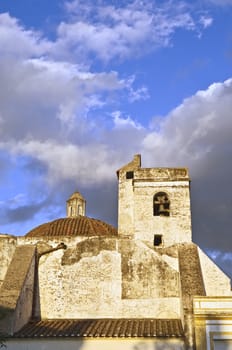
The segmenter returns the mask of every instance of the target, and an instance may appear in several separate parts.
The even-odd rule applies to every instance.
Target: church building
[[[67,217],[57,219],[34,228],[23,236],[0,234],[0,332],[7,350],[64,350],[199,350],[232,350],[232,295],[230,278],[192,241],[190,194],[190,176],[187,168],[141,168],[141,155],[135,155],[132,161],[117,171],[118,183],[118,229],[100,220],[86,217],[86,199],[78,192],[74,192],[66,203]]]

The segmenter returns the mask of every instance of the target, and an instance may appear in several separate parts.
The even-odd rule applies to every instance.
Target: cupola
[[[67,217],[72,217],[85,216],[86,202],[82,195],[77,191],[73,193],[67,201],[66,204],[66,209]]]

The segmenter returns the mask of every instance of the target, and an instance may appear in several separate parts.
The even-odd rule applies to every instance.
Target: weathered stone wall
[[[139,241],[129,240],[122,240],[120,243],[120,248],[122,259],[122,299],[149,299],[156,298],[179,297],[179,273],[166,262],[162,258],[159,254]]]
[[[192,303],[191,296],[197,295],[200,296],[204,296],[206,292],[202,275],[202,271],[199,258],[198,250],[196,245],[192,243],[188,244],[180,244],[178,250],[179,260],[180,278],[181,284],[182,300],[184,309],[188,309],[188,311],[192,311]]]
[[[155,233],[163,236],[163,245],[168,246],[176,243],[187,242],[191,242],[191,216],[190,207],[189,184],[187,181],[175,182],[177,181],[163,182],[144,182],[139,180],[134,182],[134,234],[137,239],[146,240],[153,243]],[[156,192],[166,192],[170,200],[170,216],[153,216],[153,198]]]
[[[132,161],[121,168],[118,172],[118,229],[119,235],[134,235],[134,206],[133,187],[133,183],[134,171],[141,167],[141,159],[140,155],[135,155]],[[132,174],[132,178],[127,178],[127,174],[130,172]]]
[[[194,295],[198,295],[205,296],[205,291],[199,257],[198,250],[196,245],[192,243],[186,243],[184,244],[179,244],[178,250],[179,260],[179,265],[181,286],[182,302],[183,312],[184,328],[186,339],[186,344],[188,345],[187,349],[195,349],[195,334],[193,316],[193,312],[192,299]]]
[[[198,250],[201,264],[203,278],[206,292],[207,297],[208,296],[225,296],[232,295],[230,278],[201,250],[198,246]]]
[[[52,237],[48,236],[38,237],[33,237],[19,236],[21,237],[17,237],[17,244],[20,245],[29,245],[27,244],[33,245],[37,245],[38,249],[40,250],[44,246],[51,247],[55,247],[62,242],[67,245],[69,246],[73,246],[78,243],[85,239],[85,237],[83,236],[61,236],[63,237],[57,236]]]
[[[120,255],[115,251],[110,252],[105,250],[95,254],[93,246],[91,250],[82,251],[82,255],[77,253],[74,248],[68,248],[66,252],[58,251],[41,257],[39,265],[39,278],[40,300],[41,316],[45,318],[56,318],[99,317],[100,314],[104,317],[112,315],[112,309],[114,309],[121,294],[121,285],[120,281],[121,275]]]
[[[161,255],[141,242],[132,242],[128,239],[122,239],[93,237],[82,241],[75,245],[69,245],[65,251],[60,250],[41,256],[39,264],[39,278],[40,310],[42,318],[87,318],[118,317],[152,317],[175,318],[180,316],[179,276],[178,271],[162,259]]]
[[[17,238],[13,236],[8,235],[4,235],[0,234],[0,281],[0,288],[1,286],[7,271],[9,265],[14,253],[16,246],[17,242]]]
[[[140,168],[140,158],[136,155],[133,161],[120,169],[118,173],[119,181],[119,197],[118,226],[120,235],[129,235],[133,236],[137,239],[144,240],[153,243],[154,239],[154,235],[162,235],[162,246],[168,246],[176,243],[187,242],[192,242],[191,225],[190,197],[189,188],[189,176],[187,168]],[[170,202],[170,216],[154,216],[153,205],[154,195],[159,192],[164,192],[168,195]]]
[[[119,218],[118,225],[118,229],[119,235],[131,235],[131,237],[134,233],[134,204],[133,183],[133,179],[129,179],[125,181],[124,178],[126,176],[126,172],[124,172],[120,174],[118,189],[119,187],[118,200],[119,198],[118,207],[118,214]]]

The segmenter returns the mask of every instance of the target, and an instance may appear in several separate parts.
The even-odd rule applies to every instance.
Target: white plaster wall
[[[122,313],[121,317],[128,317],[145,318],[143,317],[152,318],[162,318],[166,319],[175,318],[180,318],[180,298],[174,297],[167,297],[169,298],[164,298],[142,299],[132,299],[122,300],[121,304],[122,306]]]
[[[62,251],[57,251],[51,254],[41,257],[39,268],[39,282],[40,300],[41,316],[44,318],[77,318],[106,317],[111,315],[118,310],[118,301],[121,297],[121,266],[120,255],[116,252],[101,251],[99,255],[92,257],[87,257],[83,258],[77,263],[70,265],[61,265]]]
[[[4,279],[8,268],[12,258],[17,244],[17,238],[9,235],[1,235],[0,233],[0,288]]]
[[[33,340],[27,339],[23,339],[11,340],[7,341],[7,350],[68,350],[134,350],[184,350],[185,348],[182,339],[155,339],[157,340],[149,339],[140,339],[102,339],[81,340],[75,339],[47,339],[42,340],[40,339]]]
[[[207,349],[205,350],[232,350],[232,321],[224,320],[210,320],[206,321],[206,339]]]
[[[97,256],[86,256],[81,258],[78,262],[68,265],[62,265],[62,257],[64,253],[61,249],[50,254],[41,257],[39,267],[39,278],[40,308],[42,318],[80,318],[129,317],[139,317],[178,318],[180,314],[180,297],[163,297],[145,298],[143,297],[135,299],[122,297],[122,275],[121,254],[116,251],[110,251],[102,250]],[[154,289],[158,286],[152,285]],[[146,282],[151,284],[151,281]]]
[[[232,340],[214,340],[213,345],[213,350],[232,350]]]
[[[203,278],[207,296],[231,296],[232,294],[231,288],[230,279],[208,256],[198,247],[199,256],[200,260]]]

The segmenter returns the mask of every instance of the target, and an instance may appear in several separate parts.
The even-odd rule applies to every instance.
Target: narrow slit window
[[[169,216],[170,214],[170,201],[168,195],[164,192],[159,192],[155,194],[153,200],[153,215],[156,216]]]
[[[155,234],[154,237],[154,246],[160,246],[162,243],[162,235]]]

